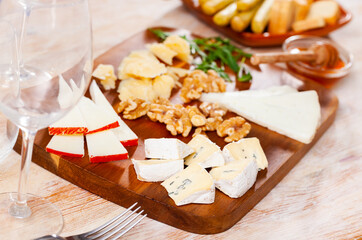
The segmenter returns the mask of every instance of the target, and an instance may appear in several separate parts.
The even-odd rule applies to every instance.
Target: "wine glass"
[[[87,0],[11,0],[7,11],[0,11],[0,19],[5,19],[11,26],[4,32],[0,34],[0,111],[5,115],[22,130],[21,167],[17,193],[0,193],[0,220],[1,224],[0,235],[7,233],[7,239],[32,239],[40,236],[52,234],[59,234],[63,226],[63,219],[58,208],[41,197],[26,193],[26,185],[35,136],[38,130],[48,126],[61,118],[75,106],[89,84],[92,67],[92,43],[90,13]]]

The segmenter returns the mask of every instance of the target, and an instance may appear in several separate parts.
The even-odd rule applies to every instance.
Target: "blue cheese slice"
[[[137,175],[138,180],[142,181],[151,182],[156,182],[163,181],[175,174],[183,170],[184,168],[184,159],[170,160],[161,160],[157,159],[145,160],[138,160],[132,159],[133,164]]]
[[[187,144],[196,152],[192,154],[185,158],[185,165],[189,165],[193,163],[197,163],[204,168],[206,168],[224,165],[225,161],[222,153],[219,147],[209,139],[205,136],[200,134],[193,137],[193,139]]]
[[[146,158],[172,159],[182,159],[194,152],[194,150],[186,144],[179,140],[180,139],[172,138],[149,138],[144,141],[145,147],[145,152]]]
[[[226,145],[223,149],[223,154],[226,162],[228,162],[240,160],[252,160],[256,162],[259,169],[260,170],[262,170],[268,167],[268,162],[265,154],[260,144],[260,140],[254,137],[252,138],[246,138],[242,139],[237,142],[233,142]]]
[[[212,178],[210,174],[203,168],[198,164],[192,164],[186,168],[182,171],[176,174],[164,181],[161,185],[166,188],[168,194],[174,201],[177,206],[179,206],[191,203],[208,204],[213,203],[215,198],[215,186]]]
[[[253,185],[255,183],[258,170],[256,162],[251,159],[236,161],[230,162],[220,167],[216,167],[211,170],[210,174],[214,180],[216,188],[217,188],[221,191],[227,195],[232,198],[239,198],[249,190]]]

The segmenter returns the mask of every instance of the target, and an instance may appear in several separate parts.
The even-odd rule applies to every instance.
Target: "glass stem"
[[[27,204],[26,190],[27,180],[30,165],[32,157],[33,148],[36,131],[32,131],[24,129],[22,129],[22,141],[21,162],[20,175],[19,179],[18,188],[17,198],[14,203],[10,206],[9,213],[13,216],[19,218],[25,218],[31,215],[31,211]]]

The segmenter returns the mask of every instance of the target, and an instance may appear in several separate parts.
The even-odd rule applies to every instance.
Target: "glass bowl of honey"
[[[339,80],[344,77],[350,72],[352,64],[353,58],[352,54],[336,43],[328,39],[324,38],[311,36],[301,35],[298,35],[287,38],[282,46],[284,51],[292,53],[296,53],[307,50],[314,44],[319,43],[324,43],[332,45],[338,52],[338,59],[333,67],[324,66],[322,67],[311,64],[308,62],[303,61],[287,62],[287,67],[292,71],[296,73],[318,82],[327,87],[331,87]]]

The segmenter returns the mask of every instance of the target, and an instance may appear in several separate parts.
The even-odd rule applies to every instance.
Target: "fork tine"
[[[92,234],[87,235],[87,237],[91,239],[95,239],[107,233],[116,227],[120,224],[122,223],[130,217],[137,211],[141,208],[139,207],[132,211],[126,216],[125,216],[116,222],[115,222],[104,228],[99,231]]]
[[[113,228],[108,231],[102,234],[101,233],[102,237],[96,239],[100,240],[104,240],[113,235],[121,229],[128,225],[130,223],[135,219],[141,214],[143,213],[143,210],[141,211],[135,215],[134,215],[125,222],[118,226],[117,225],[113,227]],[[95,238],[90,238],[93,239]]]
[[[100,230],[108,226],[123,216],[128,212],[132,210],[137,204],[137,202],[135,203],[119,215],[110,220],[102,225],[93,230],[87,232],[82,234],[81,235],[85,237],[99,231]]]
[[[129,226],[124,230],[118,234],[116,235],[111,238],[113,240],[113,239],[115,240],[122,236],[126,233],[136,225],[148,215],[146,214],[144,215],[132,224]]]

